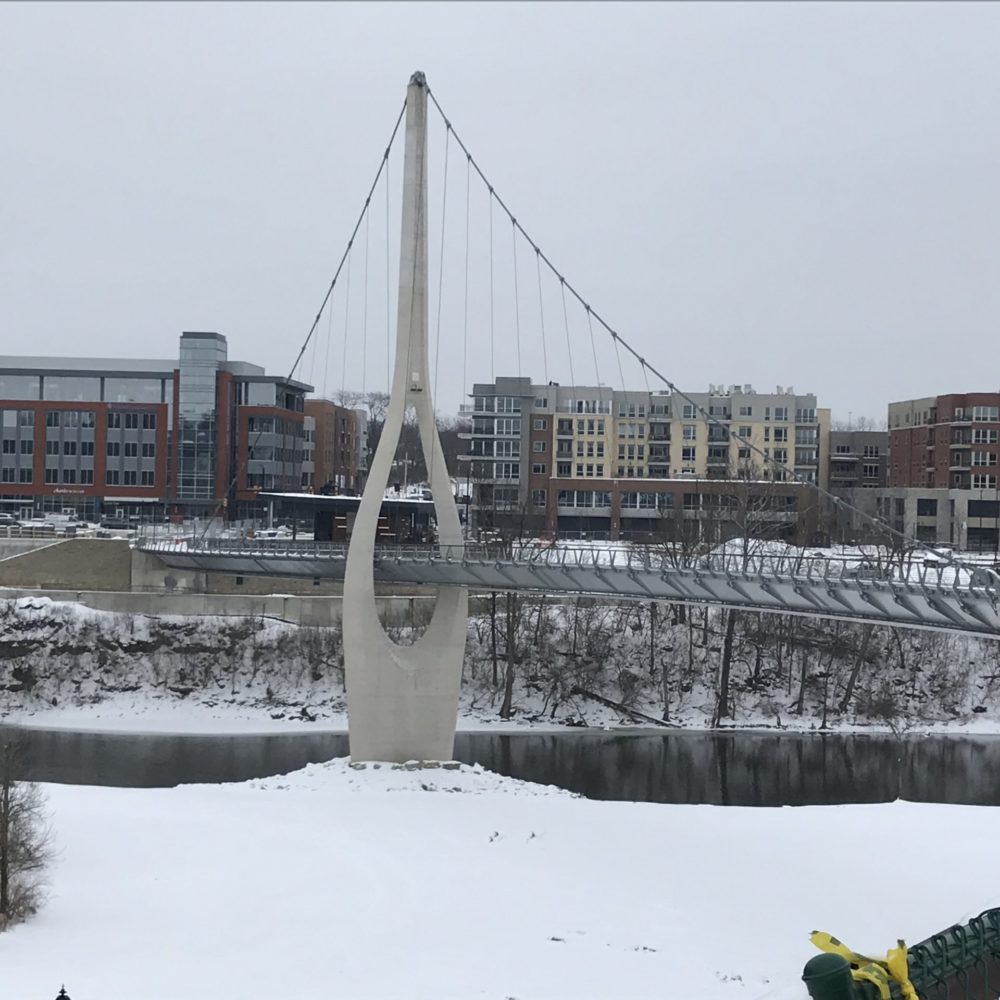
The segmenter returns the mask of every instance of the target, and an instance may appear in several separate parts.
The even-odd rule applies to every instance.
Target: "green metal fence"
[[[1000,907],[985,911],[965,924],[953,926],[909,948],[907,954],[910,981],[919,1000],[998,1000],[1000,996]],[[820,954],[807,963],[802,977],[812,1000],[879,1000],[886,995],[873,983],[855,980],[847,960],[835,954]],[[892,1000],[901,1000],[905,995],[899,983],[893,982],[887,986]]]

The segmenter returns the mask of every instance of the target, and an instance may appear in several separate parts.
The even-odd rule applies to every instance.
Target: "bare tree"
[[[44,874],[51,857],[51,839],[45,812],[45,798],[39,786],[17,779],[21,755],[15,743],[5,743],[0,748],[0,931],[31,916],[42,903],[45,887]]]

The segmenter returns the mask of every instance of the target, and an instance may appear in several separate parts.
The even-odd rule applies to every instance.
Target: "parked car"
[[[20,522],[14,515],[5,513],[0,513],[0,527],[20,527]]]

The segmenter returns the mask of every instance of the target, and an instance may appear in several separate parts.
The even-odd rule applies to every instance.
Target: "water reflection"
[[[568,788],[591,798],[655,802],[762,806],[878,802],[902,798],[918,801],[1000,805],[1000,738],[935,736],[903,738],[847,734],[695,733],[616,734],[600,732],[572,732],[555,734],[458,734],[455,756],[511,776]],[[318,733],[204,736],[200,735],[118,734],[23,729],[0,726],[0,740],[18,737],[26,751],[26,776],[42,781],[138,787],[165,787],[183,783],[240,781],[289,771],[348,753],[346,734]]]

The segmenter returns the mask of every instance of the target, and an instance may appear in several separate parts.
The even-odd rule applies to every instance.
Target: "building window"
[[[60,411],[46,411],[46,427],[60,427]]]
[[[972,466],[987,467],[995,464],[995,457],[992,452],[973,451],[971,462]]]
[[[682,409],[682,419],[690,420],[696,418],[696,407],[692,404],[683,404]]]
[[[937,516],[937,500],[933,498],[917,498],[917,517],[933,516]]]
[[[533,452],[538,453],[544,453],[546,450],[546,441],[534,441],[532,448]]]
[[[688,441],[692,441],[696,439],[696,425],[687,424],[682,426],[682,439]]]
[[[76,480],[76,469],[70,468],[62,469],[62,480],[63,484],[75,484]]]
[[[23,467],[19,469],[19,482],[23,484],[31,484],[33,481],[33,470],[29,467]]]
[[[878,458],[880,454],[880,449],[878,445],[866,445],[863,449],[863,458]]]
[[[93,428],[96,426],[95,411],[80,411],[80,427],[85,428]]]
[[[8,483],[13,483],[15,480],[15,474],[16,470],[12,467],[5,467],[0,470],[0,482]]]
[[[45,468],[45,484],[58,484],[59,470],[55,468]]]
[[[121,428],[121,412],[109,411],[106,416],[106,426],[110,429],[116,429]]]
[[[125,442],[124,447],[124,457],[138,457],[138,442]]]
[[[114,469],[106,469],[106,485],[120,485],[120,474],[118,470]]]
[[[747,425],[742,425],[738,427],[738,436],[741,438],[751,438],[751,426]]]
[[[117,442],[107,441],[107,455],[110,457],[117,457],[121,455],[121,443]]]
[[[129,486],[133,486],[137,485],[137,470],[125,470],[123,474],[123,485]]]
[[[46,455],[58,455],[60,452],[60,442],[57,440],[46,440]]]
[[[155,444],[151,443],[144,443],[142,446],[142,458],[155,458]]]
[[[20,442],[20,453],[23,455],[33,455],[33,440],[29,439],[22,439]]]
[[[752,406],[741,405],[738,411],[738,415],[741,417],[752,417]]]
[[[16,452],[17,443],[15,439],[3,439],[3,454],[15,454]]]
[[[156,412],[144,412],[142,416],[142,425],[143,429],[151,430],[156,428]]]
[[[141,472],[141,485],[143,486],[150,487],[155,485],[155,472],[151,470],[145,470]]]
[[[976,422],[998,422],[999,418],[998,413],[999,408],[995,406],[975,406],[972,410],[972,420]],[[956,412],[956,419],[958,417]]]
[[[77,441],[68,440],[63,442],[63,455],[75,455],[77,452]]]
[[[788,407],[774,407],[774,421],[788,421]]]
[[[80,444],[80,454],[84,456],[94,456],[95,452],[95,445],[94,441],[82,441]]]
[[[34,410],[18,410],[18,421],[20,426],[25,427],[33,427],[35,423],[35,415]]]
[[[974,428],[972,432],[972,443],[977,444],[996,444],[998,439],[998,431],[994,428]]]
[[[567,462],[559,462],[557,465],[557,476],[563,478],[567,478],[571,476],[571,463]]]
[[[533,421],[533,429],[537,431],[545,431],[547,428],[547,418],[535,418]]]
[[[92,485],[94,482],[94,471],[91,467],[90,469],[80,469],[80,476],[79,480],[82,485]]]
[[[693,447],[682,447],[682,462],[694,462],[696,449]]]
[[[546,472],[546,468],[547,468],[545,463],[534,463],[532,466],[532,474],[539,475],[544,475]]]
[[[788,442],[788,428],[774,428],[773,435],[773,440],[776,442]]]
[[[534,401],[534,407],[537,409],[546,409],[548,405],[547,397],[536,397]]]
[[[545,507],[547,502],[547,491],[543,489],[532,491],[532,502],[535,507]]]
[[[879,470],[880,468],[878,464],[864,464],[862,467],[862,476],[866,479],[879,479]]]
[[[972,474],[972,489],[995,489],[997,484],[995,475],[981,474]]]

